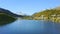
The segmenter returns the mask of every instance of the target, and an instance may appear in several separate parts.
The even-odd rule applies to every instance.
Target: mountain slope
[[[24,17],[22,15],[18,15],[14,13],[11,12],[11,11],[1,8],[0,9],[0,13],[4,13],[14,17]]]
[[[33,16],[39,17],[39,16],[43,15],[48,16],[49,14],[49,16],[54,14],[59,15],[60,15],[60,9],[57,9],[60,7],[52,9],[47,9],[43,11],[33,14]]]
[[[43,19],[46,20],[56,21],[57,22],[58,21],[59,23],[60,19],[60,10],[58,6],[57,8],[49,9],[47,9],[43,11],[36,13],[32,15],[33,17],[33,19],[39,20]],[[43,17],[44,18],[42,18],[42,17]]]

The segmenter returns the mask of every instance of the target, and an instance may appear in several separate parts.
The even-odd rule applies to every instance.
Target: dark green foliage
[[[6,14],[2,13],[1,15],[0,13],[0,25],[4,25],[14,22],[16,19],[11,16],[10,16]]]

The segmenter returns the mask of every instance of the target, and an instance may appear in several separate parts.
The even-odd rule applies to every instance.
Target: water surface
[[[60,34],[60,24],[58,23],[54,23],[50,21],[37,20],[16,20],[15,22],[8,24],[4,26],[0,26],[0,34]]]

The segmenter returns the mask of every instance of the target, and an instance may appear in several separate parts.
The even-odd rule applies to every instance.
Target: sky
[[[0,8],[8,9],[9,10],[14,13],[18,14],[22,14],[31,15],[35,13],[45,9],[52,8],[59,6],[60,6],[60,0],[0,0]]]

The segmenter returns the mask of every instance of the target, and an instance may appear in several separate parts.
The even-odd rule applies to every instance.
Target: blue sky
[[[58,7],[56,6],[60,6],[60,0],[0,0],[0,7],[3,8],[7,9],[17,14],[21,14],[19,13],[21,12],[25,14],[31,15],[36,12],[38,12],[44,9]]]

